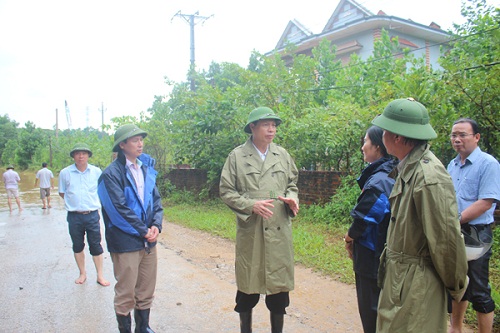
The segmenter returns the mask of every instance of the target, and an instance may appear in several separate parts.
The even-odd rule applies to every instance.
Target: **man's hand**
[[[274,213],[266,207],[269,207],[274,208],[274,205],[271,203],[275,200],[271,199],[267,199],[267,200],[256,201],[253,207],[252,212],[266,219],[271,217]]]
[[[296,200],[292,198],[288,198],[280,196],[278,196],[278,199],[282,201],[289,206],[295,217],[298,213],[299,209],[299,205],[296,201]]]
[[[349,243],[345,243],[345,249],[347,250],[349,258],[352,259],[353,259],[353,243],[351,242]]]
[[[345,248],[347,250],[349,258],[352,259],[353,259],[353,239],[347,234],[344,236]]]
[[[156,242],[157,238],[159,234],[159,230],[156,226],[152,226],[152,227],[148,229],[148,233],[145,236],[148,242]]]

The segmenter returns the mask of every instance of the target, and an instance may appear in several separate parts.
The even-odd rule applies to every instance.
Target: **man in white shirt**
[[[14,167],[12,164],[7,167],[7,171],[3,175],[3,179],[7,193],[8,203],[9,209],[12,213],[12,198],[15,198],[19,211],[23,211],[22,210],[19,197],[18,184],[20,182],[20,178],[18,173],[14,171]]]
[[[67,212],[67,219],[69,231],[72,240],[74,256],[80,273],[79,277],[75,281],[76,284],[84,284],[87,278],[85,266],[85,255],[84,251],[85,245],[84,239],[86,234],[89,250],[91,255],[97,272],[97,283],[105,287],[110,285],[110,282],[105,279],[103,275],[103,249],[101,243],[100,216],[98,211],[101,207],[97,191],[98,180],[102,172],[99,168],[88,163],[88,159],[92,156],[92,152],[86,143],[77,143],[71,151],[70,156],[74,159],[75,163],[65,168],[60,172],[59,179],[59,195],[64,199]]]
[[[42,201],[43,205],[42,209],[51,208],[50,201],[50,190],[54,188],[53,178],[54,178],[52,171],[47,168],[47,163],[44,162],[41,169],[37,172],[34,185],[36,187],[39,180],[40,182],[40,197]]]

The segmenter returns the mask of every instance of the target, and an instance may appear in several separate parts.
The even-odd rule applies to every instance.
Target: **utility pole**
[[[50,134],[49,135],[49,164],[51,168],[53,165],[53,157],[52,142],[52,138]]]
[[[103,104],[103,102],[101,102],[101,110],[100,108],[101,114],[101,130],[104,131],[104,114],[105,110]]]
[[[68,128],[70,131],[72,128],[72,123],[70,114],[70,110],[67,102],[65,99],[66,120],[67,118]]]
[[[58,133],[59,129],[58,122],[58,110],[57,108],[55,109],[56,113],[56,124],[55,133],[55,137],[58,138]]]
[[[190,26],[190,68],[189,72],[190,82],[191,91],[195,91],[194,73],[195,69],[195,53],[194,30],[194,26],[198,23],[203,23],[210,18],[214,16],[212,15],[207,17],[205,16],[200,16],[198,11],[193,14],[182,14],[180,10],[172,17],[171,22],[174,17],[179,17],[183,18],[187,22],[188,22]]]
[[[88,130],[89,126],[89,108],[87,105],[86,110],[86,127]]]

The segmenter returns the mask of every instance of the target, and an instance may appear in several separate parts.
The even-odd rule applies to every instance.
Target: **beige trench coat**
[[[236,215],[237,219],[236,254],[235,271],[238,290],[247,294],[273,294],[294,290],[294,262],[292,236],[291,219],[292,214],[287,205],[276,198],[280,196],[293,198],[298,201],[298,190],[296,185],[298,180],[298,171],[291,157],[286,150],[271,142],[265,161],[261,159],[250,139],[245,144],[236,148],[229,154],[222,171],[220,183],[220,195],[222,199]],[[271,198],[275,199],[272,218],[265,219],[251,212],[256,201]]]
[[[428,146],[416,147],[407,157],[405,163],[396,179],[390,198],[392,216],[389,226],[385,252],[381,260],[379,283],[383,282],[380,296],[377,323],[377,332],[447,332],[447,289],[453,298],[461,300],[468,283],[467,272],[467,265],[464,242],[461,234],[454,188],[451,178],[439,160],[428,150]]]

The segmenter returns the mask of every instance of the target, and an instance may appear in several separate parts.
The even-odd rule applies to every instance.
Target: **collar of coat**
[[[156,160],[149,155],[144,153],[137,158],[143,163],[143,166],[150,167],[154,167],[156,162]],[[126,164],[126,158],[123,152],[119,152],[117,156],[117,159],[119,163],[125,166]]]
[[[416,169],[415,166],[416,164],[421,162],[425,163],[429,163],[429,156],[425,156],[430,152],[429,148],[429,144],[423,144],[414,148],[407,156],[404,162],[405,164],[402,169],[399,173],[402,180],[407,183],[414,173]],[[394,178],[393,176],[398,174],[396,167],[390,175],[390,176]]]
[[[242,147],[243,153],[243,157],[245,157],[245,162],[258,170],[267,169],[275,164],[280,162],[280,154],[281,156],[280,146],[272,142],[269,146],[268,152],[264,161],[263,162],[261,158],[257,151],[252,142],[252,137],[250,137]]]

